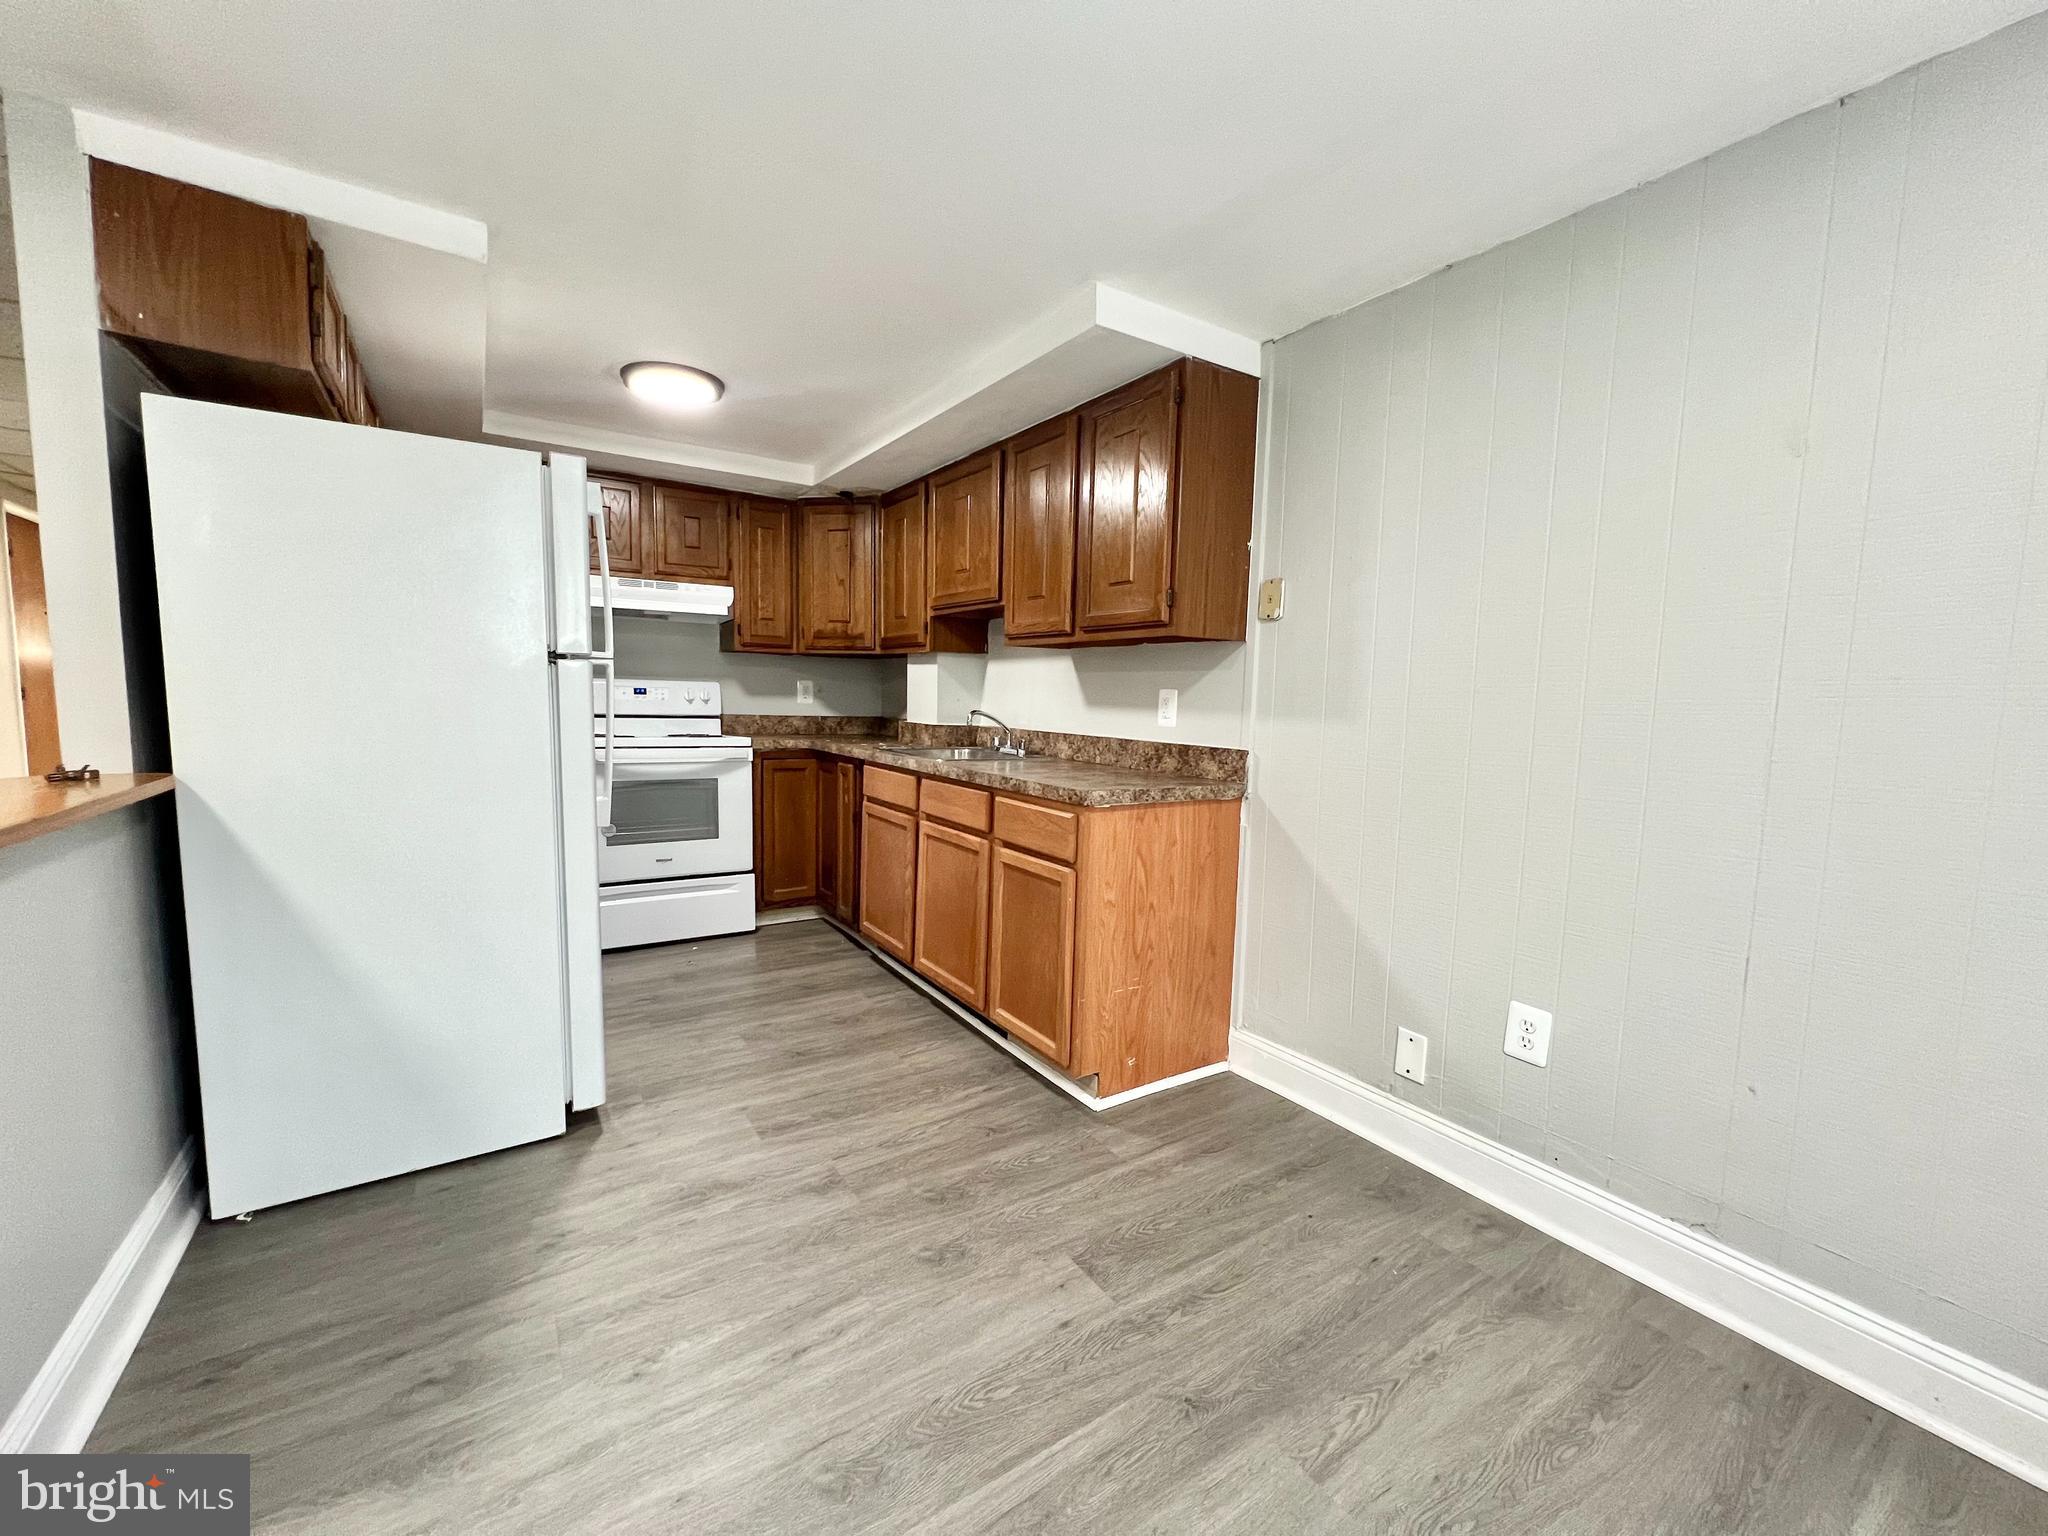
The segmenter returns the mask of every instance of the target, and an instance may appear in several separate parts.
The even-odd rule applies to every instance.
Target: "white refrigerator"
[[[569,1110],[602,1102],[604,1077],[591,698],[593,673],[609,661],[594,645],[586,565],[592,521],[583,460],[151,395],[143,413],[211,1210],[220,1218],[560,1134]]]

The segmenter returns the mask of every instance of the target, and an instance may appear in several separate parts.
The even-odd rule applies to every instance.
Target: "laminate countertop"
[[[1245,787],[1242,777],[1214,777],[1034,754],[1019,759],[955,760],[937,759],[905,751],[903,742],[891,737],[842,734],[755,734],[752,739],[756,752],[795,750],[840,756],[921,775],[1045,800],[1087,807],[1102,807],[1243,799]]]
[[[77,824],[173,789],[174,777],[168,773],[108,774],[97,780],[52,784],[39,777],[0,779],[0,847],[22,842]]]

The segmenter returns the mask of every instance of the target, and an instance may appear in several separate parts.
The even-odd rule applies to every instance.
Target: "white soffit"
[[[86,155],[164,176],[266,205],[345,225],[478,263],[488,259],[488,230],[481,221],[326,176],[80,108],[72,113],[79,147]]]
[[[398,430],[465,439],[476,437],[483,410],[487,317],[486,267],[474,261],[327,218],[308,219],[310,234],[321,248],[384,425]]]
[[[887,490],[1186,354],[1258,376],[1261,341],[1108,285],[1094,282],[880,421],[821,462],[794,461],[486,407],[488,230],[482,222],[336,179],[80,108],[72,115],[82,153],[305,215],[330,263],[385,424],[405,430],[578,450],[600,468],[659,477],[680,475],[724,487],[787,495],[826,489]]]
[[[1195,356],[1257,377],[1261,367],[1261,342],[1104,284],[1095,282],[875,425],[860,440],[816,464],[779,460],[486,409],[485,433],[521,443],[582,450],[603,467],[655,476],[680,474],[723,486],[787,494],[829,489],[886,491],[1183,356]]]

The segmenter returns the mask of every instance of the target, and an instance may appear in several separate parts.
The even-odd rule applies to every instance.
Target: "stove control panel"
[[[611,682],[614,715],[696,716],[716,717],[723,712],[720,685],[714,681],[620,678]],[[604,708],[604,681],[595,681],[593,696],[594,712],[601,714]]]

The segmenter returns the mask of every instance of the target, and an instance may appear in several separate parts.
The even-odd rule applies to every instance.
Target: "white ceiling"
[[[645,463],[714,463],[773,482],[806,465],[845,484],[916,457],[870,462],[945,380],[964,377],[1099,282],[1256,339],[1285,333],[2040,9],[2041,0],[1206,0],[1048,0],[1035,4],[793,0],[502,0],[468,6],[375,0],[0,0],[0,87],[27,90],[480,219],[489,229],[482,409],[539,440],[627,442]],[[670,357],[721,373],[730,392],[715,411],[678,419],[643,406],[616,383],[620,363]],[[424,334],[395,368],[431,367]],[[352,309],[384,300],[344,290]]]

